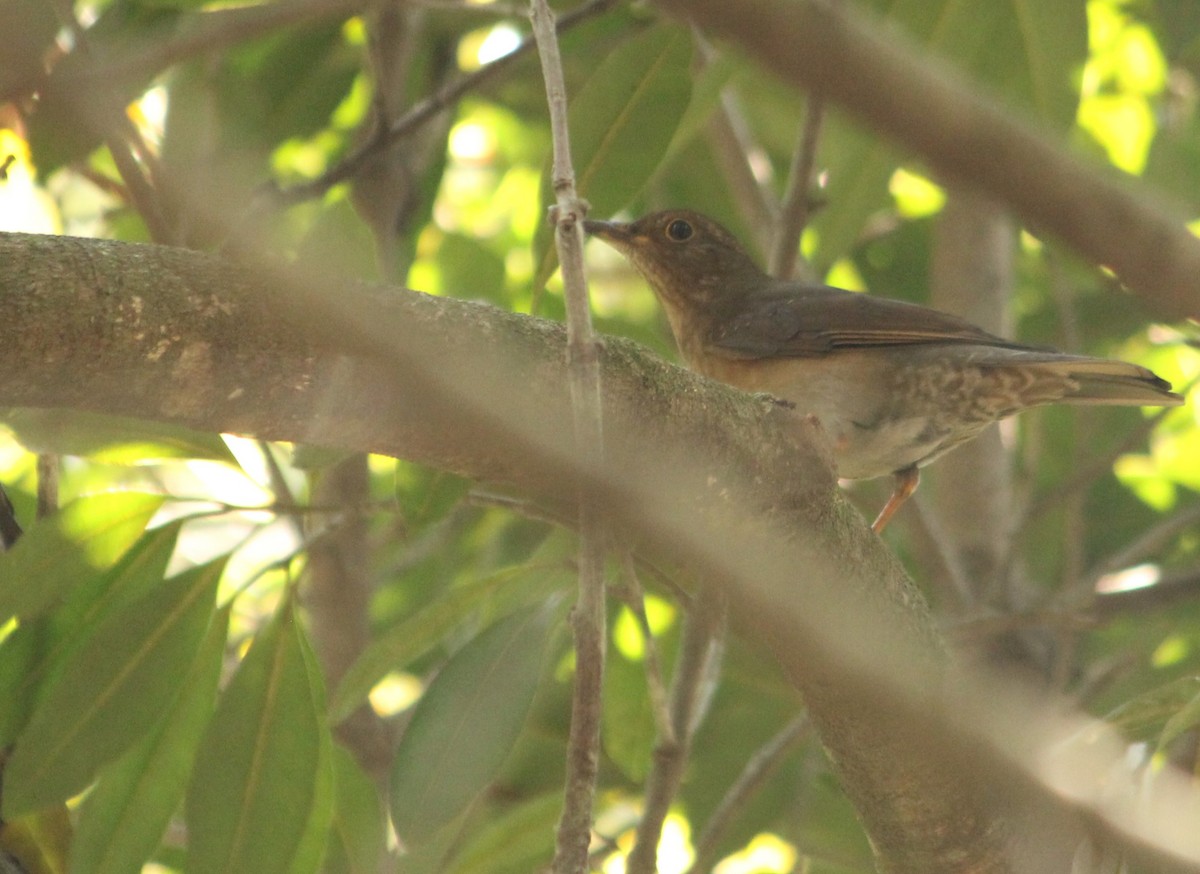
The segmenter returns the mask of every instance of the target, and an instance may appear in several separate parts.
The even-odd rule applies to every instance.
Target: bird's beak
[[[585,220],[583,224],[585,232],[606,241],[618,249],[629,246],[634,236],[628,223]]]

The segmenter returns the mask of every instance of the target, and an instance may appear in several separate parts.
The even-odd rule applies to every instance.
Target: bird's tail
[[[1023,368],[1036,377],[1030,388],[1040,385],[1047,395],[1032,402],[1090,405],[1168,406],[1177,406],[1184,403],[1184,398],[1171,390],[1171,384],[1147,369],[1137,365],[1115,360],[1070,356],[1022,362]]]

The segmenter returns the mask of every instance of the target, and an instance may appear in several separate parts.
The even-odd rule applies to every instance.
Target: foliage
[[[549,862],[559,806],[573,664],[563,620],[572,590],[572,536],[533,509],[401,459],[362,459],[74,413],[19,410],[0,414],[0,477],[26,532],[0,563],[0,735],[5,749],[0,847],[41,871],[132,871],[149,862],[184,871],[529,872]],[[392,20],[334,15],[254,30],[231,8],[174,0],[80,0],[54,45],[46,4],[0,0],[0,31],[33,50],[0,60],[0,136],[0,226],[217,249],[253,230],[272,253],[366,277],[395,274],[411,287],[554,317],[563,311],[545,222],[549,144],[541,76],[528,56],[477,83],[382,154],[403,170],[363,161],[349,182],[325,176],[369,140],[380,104],[399,115],[446,84],[489,67],[528,30],[504,5],[432,4]],[[1018,648],[1024,668],[1126,731],[1134,750],[1196,768],[1200,659],[1200,526],[1181,524],[1200,508],[1200,433],[1192,401],[1132,441],[1146,417],[1129,410],[1032,415],[1007,433],[1027,502],[1005,561],[1015,583],[958,611],[933,587],[929,596],[973,649]],[[806,104],[753,64],[636,5],[619,3],[562,34],[580,190],[600,214],[635,214],[669,205],[701,206],[763,253],[772,237],[757,215],[777,212]],[[1078,148],[1158,184],[1199,213],[1196,90],[1200,20],[1173,0],[1025,3],[871,0],[868,6],[963,77]],[[723,797],[753,756],[793,722],[799,703],[757,644],[734,629],[659,853],[662,872],[684,871],[697,847],[726,871],[870,871],[871,852],[815,738],[799,731],[782,747],[754,791],[714,825]],[[816,214],[800,244],[816,276],[923,302],[943,192],[890,146],[830,107],[820,134]],[[596,862],[614,871],[630,844],[657,738],[653,661],[670,677],[681,641],[680,580],[640,569],[649,595],[611,604]],[[1026,232],[1015,255],[1017,337],[1145,363],[1176,385],[1195,385],[1200,353],[1111,290],[1106,275]],[[361,637],[309,603],[319,545],[352,520],[364,524],[356,546],[369,590]],[[672,354],[649,295],[610,251],[589,248],[597,324]],[[912,528],[891,534],[918,581],[933,578],[940,563]],[[37,514],[37,452],[61,464],[57,512]],[[1182,581],[1162,601],[1120,596],[1132,572]],[[366,472],[365,493],[348,497],[329,484],[347,464]],[[321,645],[331,638],[353,640],[355,661],[333,667]],[[383,766],[349,726],[367,723],[386,739]],[[81,69],[105,84],[87,111],[76,96]],[[963,619],[985,611],[1002,618],[1008,637]],[[384,205],[399,243],[369,218]],[[629,589],[629,572],[613,563],[612,587]],[[402,846],[388,845],[388,815]],[[399,248],[400,270],[381,253]],[[877,491],[857,489],[868,508]]]

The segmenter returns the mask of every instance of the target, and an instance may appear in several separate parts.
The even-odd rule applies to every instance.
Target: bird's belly
[[[812,414],[820,420],[832,443],[840,478],[864,479],[887,475],[913,465],[921,466],[976,435],[996,417],[986,415],[964,417],[946,412],[937,392],[911,392],[901,398],[896,381],[912,386],[912,374],[902,375],[888,355],[847,351],[828,358],[787,359],[747,361],[709,357],[700,372],[748,391],[767,392],[795,403],[798,412]]]

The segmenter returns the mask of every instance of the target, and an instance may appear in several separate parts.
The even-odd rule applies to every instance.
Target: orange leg
[[[881,533],[892,517],[900,507],[917,489],[921,475],[916,465],[894,472],[895,484],[893,493],[882,509],[871,527],[876,534]]]

